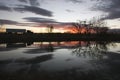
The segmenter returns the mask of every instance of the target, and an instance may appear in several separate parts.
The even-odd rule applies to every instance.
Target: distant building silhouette
[[[21,34],[26,33],[26,29],[6,29],[6,33],[12,33]]]

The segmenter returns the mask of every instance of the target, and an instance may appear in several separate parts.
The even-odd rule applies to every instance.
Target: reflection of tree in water
[[[46,52],[53,52],[54,50],[52,42],[48,42],[48,44],[49,45],[45,46],[44,45],[41,41],[40,48],[40,49],[45,51]]]
[[[48,52],[53,52],[54,50],[53,46],[51,42],[49,42],[48,47],[47,45],[46,49]]]
[[[86,44],[84,45],[82,45],[80,41],[79,44],[79,46],[77,48],[73,49],[72,53],[76,55],[76,56],[83,57],[90,57],[94,59],[101,59],[105,56],[104,55],[106,52],[108,48],[107,49],[107,45],[109,45],[109,43],[107,42],[93,42],[89,41],[84,43]]]
[[[45,47],[43,43],[44,42],[41,42],[39,47],[34,49],[29,49],[29,50],[24,52],[24,53],[33,54],[40,53],[53,52],[54,50],[53,45],[50,41]]]

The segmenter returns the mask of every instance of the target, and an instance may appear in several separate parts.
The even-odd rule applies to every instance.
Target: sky
[[[80,20],[90,20],[94,17],[99,17],[103,20],[107,22],[107,26],[110,28],[120,28],[120,0],[0,0],[0,23],[2,23],[5,28],[18,28],[27,29],[31,30],[35,32],[43,32],[46,30],[46,26],[49,24],[54,24],[55,28],[54,30],[60,32],[58,31],[64,32],[65,28],[68,28],[72,22],[76,22]]]

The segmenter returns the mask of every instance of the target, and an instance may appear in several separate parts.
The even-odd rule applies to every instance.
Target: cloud
[[[24,26],[25,25],[26,26],[26,25],[29,25],[30,26],[32,25],[32,28],[34,26],[34,27],[46,27],[47,25],[53,25],[54,26],[54,28],[61,28],[62,27],[63,28],[63,27],[65,28],[65,27],[71,27],[72,24],[75,22],[59,22],[53,19],[49,19],[49,18],[38,18],[38,17],[25,17],[25,18],[23,18],[25,20],[29,22],[28,24],[23,24],[24,23],[20,24],[19,24]],[[31,22],[31,23],[30,22]],[[33,22],[33,23],[32,22]],[[32,24],[31,24],[32,23]]]
[[[98,4],[98,5],[93,7],[92,10],[98,10],[108,14],[106,17],[102,18],[102,19],[106,20],[104,19],[115,19],[120,18],[120,0],[109,0],[103,1],[105,0],[100,0]],[[101,1],[101,2],[100,3],[100,1]],[[102,3],[102,4],[101,5],[101,3]]]
[[[12,11],[10,7],[4,5],[0,5],[0,10],[5,11]]]
[[[29,21],[27,22],[32,22],[45,24],[49,24],[49,23],[53,24],[66,25],[70,25],[74,23],[75,22],[59,22],[53,19],[48,18],[44,18],[32,17],[26,17],[22,19]]]
[[[40,6],[40,4],[38,0],[18,0],[19,2],[28,3],[28,1],[30,5],[33,6]]]
[[[59,22],[60,25],[71,25],[76,22]]]
[[[17,0],[20,2],[27,3],[27,0]]]
[[[31,12],[39,15],[51,17],[53,16],[51,11],[41,8],[33,6],[22,6],[20,7],[21,6],[14,8],[15,11],[26,12]]]
[[[65,10],[68,12],[75,12],[73,10],[67,9]]]
[[[39,6],[40,5],[38,1],[39,0],[29,0],[29,1],[32,7],[33,6]]]
[[[45,18],[32,17],[25,17],[27,18],[22,18],[30,22],[43,23],[56,23],[58,22],[53,19]]]
[[[2,19],[0,19],[0,24],[6,24],[13,25],[18,24],[18,22],[10,20]]]
[[[81,0],[65,0],[73,3],[83,3],[85,1]]]

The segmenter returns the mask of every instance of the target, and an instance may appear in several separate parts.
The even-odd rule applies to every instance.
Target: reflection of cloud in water
[[[14,61],[20,63],[33,64],[39,63],[52,59],[53,54],[52,56],[52,54],[49,54],[40,56],[30,59],[25,59]]]
[[[40,68],[40,63],[43,62],[50,60],[51,60],[53,55],[51,54],[46,54],[48,55],[44,55],[29,59],[21,58],[22,59],[12,60],[1,60],[0,63],[0,72],[3,71],[4,72],[5,71],[9,72],[8,71],[12,72],[13,71],[20,70],[26,68],[28,70],[29,67],[29,70],[33,69],[34,66],[36,69]]]
[[[23,53],[34,54],[45,53],[49,52],[53,52],[55,50],[51,47],[47,48],[41,48],[29,49]]]
[[[34,79],[43,80],[99,80],[119,80],[120,78],[120,54],[116,54],[119,52],[116,53],[110,52],[109,53],[107,48],[109,45],[109,43],[104,43],[100,42],[96,43],[92,42],[91,43],[90,45],[89,42],[83,43],[79,42],[77,46],[73,45],[71,48],[70,46],[66,47],[66,45],[61,45],[59,49],[52,53],[46,54],[50,51],[47,51],[45,47],[33,48],[25,48],[25,52],[24,50],[23,53],[31,53],[29,54],[21,54],[29,56],[34,55],[39,57],[29,58],[30,59],[25,58],[8,60],[0,60],[0,80],[6,80],[10,79],[21,80],[36,80]],[[71,55],[71,49],[72,51],[76,50],[76,52]],[[33,54],[36,53],[43,53],[46,52],[45,54]],[[69,49],[67,48],[70,47]],[[55,47],[54,50],[56,49]],[[60,54],[55,54],[58,53]],[[54,59],[53,57],[54,54]],[[54,69],[57,68],[56,70]],[[119,51],[118,49],[117,51]]]
[[[42,55],[34,58],[28,59],[23,58],[14,60],[0,60],[0,64],[4,64],[15,63],[23,63],[30,64],[34,64],[46,61],[52,59],[53,54],[52,56],[52,54],[48,54],[46,55]]]
[[[0,48],[0,51],[6,51],[4,52],[9,51],[10,51],[18,49],[19,48]]]
[[[120,64],[120,54],[112,53],[113,52],[110,52],[106,53],[106,57],[107,55],[108,57],[107,59],[97,60],[90,60],[89,63],[92,64],[92,65],[90,69],[85,71],[81,66],[78,68],[64,69],[66,70],[54,72],[48,72],[37,69],[39,68],[39,65],[29,65],[28,67],[24,66],[25,67],[21,69],[11,76],[9,77],[11,78],[9,79],[15,78],[13,79],[21,80],[25,78],[27,80],[33,80],[37,78],[37,79],[42,80],[99,80],[97,79],[102,80],[119,80],[120,76],[120,68],[119,70]],[[3,78],[1,79],[5,80],[6,78],[10,76],[6,76]],[[29,60],[28,62],[25,60],[26,63],[29,63]],[[17,62],[23,62],[21,61],[17,60],[19,61]],[[12,74],[9,74],[8,72],[8,75],[10,75]],[[32,58],[30,61],[31,63]]]

